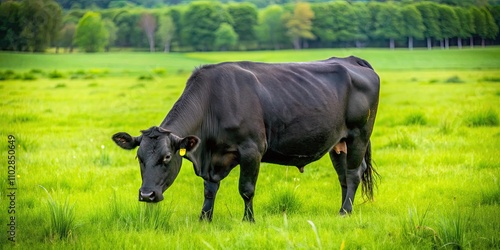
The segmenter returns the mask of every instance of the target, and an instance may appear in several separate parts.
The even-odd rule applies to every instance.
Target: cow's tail
[[[362,183],[362,194],[365,199],[373,201],[374,195],[374,188],[375,190],[377,184],[377,180],[380,176],[376,170],[374,168],[372,164],[371,153],[371,141],[369,141],[368,144],[366,152],[364,158],[364,160],[366,164],[366,168],[361,177]]]

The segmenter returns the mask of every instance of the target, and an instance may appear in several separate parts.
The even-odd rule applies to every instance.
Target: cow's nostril
[[[141,200],[147,200],[151,201],[155,200],[155,194],[152,190],[152,192],[140,192],[141,198]]]

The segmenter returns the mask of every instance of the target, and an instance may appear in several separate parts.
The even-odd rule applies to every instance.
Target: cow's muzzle
[[[143,191],[139,190],[139,201],[146,202],[158,202],[162,200],[163,200],[163,198],[161,194],[157,194],[155,191]]]

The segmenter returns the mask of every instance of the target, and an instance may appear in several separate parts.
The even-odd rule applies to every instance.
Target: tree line
[[[157,8],[123,7],[100,9],[63,9],[64,1],[44,0],[22,0],[0,2],[0,50],[42,52],[51,47],[72,51],[74,47],[87,52],[106,51],[116,47],[155,51],[194,51],[321,48],[340,47],[388,47],[392,48],[404,46],[411,49],[415,46],[431,48],[437,46],[441,48],[469,46],[490,44],[497,44],[500,20],[500,6],[474,5],[459,6],[427,1],[378,2],[344,1],[309,3],[305,2],[290,3],[281,5],[272,4],[260,9],[250,2],[230,3],[194,1],[188,4],[168,6],[164,4]],[[115,1],[109,1],[109,5]]]

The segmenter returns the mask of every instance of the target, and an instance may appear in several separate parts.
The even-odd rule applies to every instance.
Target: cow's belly
[[[296,166],[303,166],[320,159],[325,154],[331,150],[335,144],[339,142],[344,136],[342,130],[332,128],[328,129],[320,128],[314,131],[305,131],[304,129],[296,130],[292,130],[288,129],[275,134],[268,142],[268,147],[266,152],[263,157],[262,161],[276,164]]]
[[[319,154],[321,153],[319,153],[312,155],[298,155],[284,154],[280,152],[272,150],[267,150],[262,159],[262,162],[271,163],[282,165],[295,166],[304,166],[310,163],[320,159],[325,153]]]

